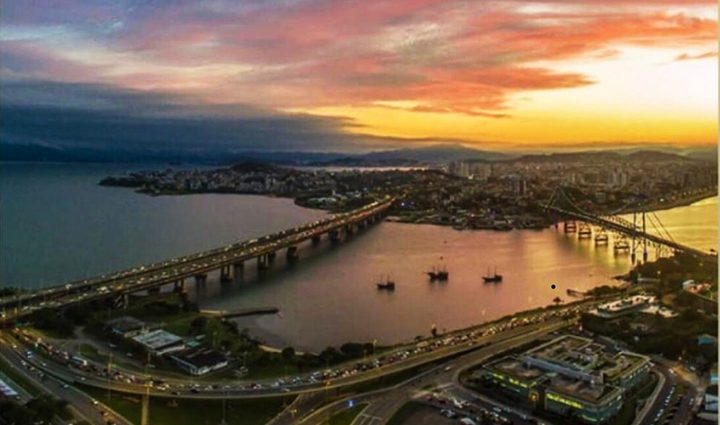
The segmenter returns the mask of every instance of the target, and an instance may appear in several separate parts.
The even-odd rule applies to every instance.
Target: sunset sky
[[[100,143],[151,144],[161,139],[158,149],[171,143],[172,131],[164,129],[151,139],[144,129],[184,123],[193,128],[199,143],[219,143],[226,147],[262,149],[359,149],[443,141],[452,141],[488,149],[511,149],[638,144],[709,145],[717,142],[718,60],[717,1],[697,0],[474,1],[432,0],[353,1],[345,0],[181,1],[2,1],[0,15],[0,98],[14,124],[0,132],[4,143]],[[124,137],[103,138],[96,130],[110,120]],[[60,128],[81,117],[97,120],[97,127]]]

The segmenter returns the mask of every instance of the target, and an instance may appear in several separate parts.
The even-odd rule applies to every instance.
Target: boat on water
[[[434,266],[431,271],[426,272],[431,282],[438,281],[447,281],[449,277],[449,273],[446,267],[442,266],[438,267]]]
[[[386,276],[388,277],[384,280],[381,279],[376,285],[378,290],[381,290],[394,291],[395,287],[395,281],[391,280],[389,276]]]
[[[489,271],[488,269],[488,273],[484,276],[482,278],[485,283],[497,283],[502,282],[503,278],[503,276],[498,274],[496,268],[492,276]]]

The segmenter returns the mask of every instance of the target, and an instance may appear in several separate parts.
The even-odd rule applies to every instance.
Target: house
[[[122,316],[106,322],[105,327],[112,335],[124,338],[131,338],[145,331],[146,327],[145,323],[131,316]]]
[[[139,344],[148,352],[158,356],[184,350],[185,348],[185,344],[182,338],[169,332],[160,329],[138,335],[132,338],[132,340]]]
[[[175,354],[171,357],[176,363],[179,368],[191,375],[197,376],[204,375],[208,373],[222,368],[228,365],[228,360],[226,356],[221,353],[205,347],[198,347]]]

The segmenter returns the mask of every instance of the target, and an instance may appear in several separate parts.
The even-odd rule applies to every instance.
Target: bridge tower
[[[636,259],[637,237],[637,227],[638,229],[637,220],[637,214],[634,210],[633,217],[631,237],[631,264],[635,265]]]
[[[648,241],[646,237],[643,237],[643,263],[646,263],[648,259],[648,249],[647,245]],[[643,207],[642,214],[642,231],[643,235],[646,235],[646,217],[645,210]]]

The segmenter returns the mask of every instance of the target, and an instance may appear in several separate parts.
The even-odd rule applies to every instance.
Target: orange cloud
[[[205,103],[245,103],[263,107],[310,110],[325,107],[354,107],[412,101],[403,112],[461,114],[470,117],[507,118],[515,116],[516,99],[528,92],[579,89],[601,83],[585,66],[582,71],[556,65],[563,61],[612,61],[625,46],[670,50],[678,61],[717,56],[716,50],[700,54],[682,53],[708,50],[717,42],[717,20],[696,10],[715,3],[708,0],[591,0],[583,3],[572,0],[477,2],[458,0],[396,0],[392,1],[308,0],[291,2],[221,2],[139,6],[131,11],[115,6],[92,11],[92,7],[71,3],[56,16],[36,6],[13,6],[3,19],[4,33],[1,43],[4,75],[28,75],[67,81],[90,81],[146,90],[188,94]]]
[[[684,53],[677,56],[675,58],[676,61],[694,60],[699,59],[713,58],[718,56],[718,51],[711,51],[698,54],[690,54]]]

